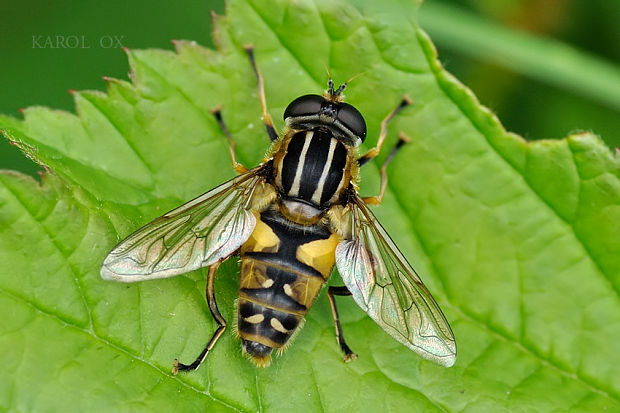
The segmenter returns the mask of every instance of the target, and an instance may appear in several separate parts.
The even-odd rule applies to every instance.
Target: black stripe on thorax
[[[347,150],[344,144],[338,140],[336,140],[328,130],[317,129],[310,131],[301,131],[292,136],[287,148],[287,152],[283,158],[280,172],[283,194],[295,198],[299,198],[319,206],[327,202],[335,193],[342,179],[347,159]],[[318,199],[314,196],[318,192]],[[296,176],[298,181],[295,186]]]
[[[288,145],[286,154],[282,161],[281,173],[282,181],[282,189],[284,193],[289,193],[293,183],[300,160],[306,137],[306,132],[302,131],[294,135],[291,139]]]
[[[318,185],[329,154],[331,139],[331,135],[320,131],[314,131],[309,148],[305,156],[305,160],[302,175],[298,197],[305,200],[311,200],[314,193]]]
[[[320,202],[322,204],[326,203],[335,193],[343,177],[345,167],[347,158],[347,150],[344,145],[339,141],[335,148],[331,163],[323,186],[323,190],[321,195]]]

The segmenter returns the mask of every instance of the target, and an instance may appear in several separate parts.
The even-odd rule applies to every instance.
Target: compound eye
[[[363,117],[359,111],[354,107],[346,103],[341,103],[341,105],[337,117],[338,120],[363,142],[366,136],[367,130],[365,121]]]
[[[322,105],[325,101],[324,97],[317,95],[305,95],[295,99],[289,104],[284,113],[284,120],[290,117],[295,117],[317,115],[321,109]]]

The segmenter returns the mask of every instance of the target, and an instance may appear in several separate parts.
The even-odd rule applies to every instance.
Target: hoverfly
[[[241,266],[237,305],[237,331],[244,353],[258,366],[269,366],[273,350],[283,351],[336,265],[345,285],[328,287],[327,295],[334,320],[337,340],[347,363],[357,357],[345,342],[334,297],[352,295],[357,304],[391,336],[421,356],[447,367],[455,363],[456,351],[454,336],[441,310],[414,270],[366,205],[380,204],[387,186],[386,166],[407,139],[403,134],[381,166],[381,188],[378,196],[364,198],[359,196],[357,184],[359,168],[379,154],[387,134],[387,123],[411,101],[407,97],[382,121],[377,146],[358,158],[357,149],[367,136],[365,120],[356,108],[344,102],[343,92],[347,82],[335,89],[330,76],[324,95],[304,95],[292,101],[284,112],[285,128],[282,135],[278,134],[267,109],[262,76],[256,65],[252,47],[248,45],[247,50],[258,84],[258,93],[264,124],[273,145],[261,165],[249,170],[236,161],[234,141],[217,108],[213,113],[223,133],[228,139],[232,165],[238,176],[156,219],[130,235],[110,252],[103,262],[100,275],[107,280],[130,282],[175,276],[207,266],[206,300],[218,327],[204,349],[192,364],[183,364],[175,360],[173,372],[197,369],[225,330],[227,323],[218,310],[214,288],[215,276],[220,263],[233,255],[241,255]]]

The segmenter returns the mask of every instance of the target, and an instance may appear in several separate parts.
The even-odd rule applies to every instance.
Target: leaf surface
[[[417,6],[409,1],[326,1],[265,2],[230,0],[226,17],[216,18],[216,52],[188,42],[176,42],[176,53],[159,50],[129,50],[133,81],[108,80],[107,92],[75,92],[76,115],[40,107],[25,109],[23,120],[0,116],[0,127],[9,139],[51,170],[40,183],[10,172],[0,173],[0,304],[6,321],[0,327],[0,359],[7,372],[0,379],[0,408],[12,410],[60,410],[72,405],[77,410],[285,410],[295,408],[335,411],[527,411],[620,409],[620,355],[615,344],[620,340],[620,162],[596,136],[582,133],[557,141],[528,142],[504,130],[496,118],[438,64],[432,43],[416,24]],[[327,300],[320,296],[293,345],[267,369],[257,369],[242,357],[238,340],[228,330],[202,368],[195,373],[171,376],[172,359],[193,360],[216,328],[204,301],[205,270],[174,278],[128,285],[102,281],[97,271],[107,251],[138,226],[233,176],[224,138],[209,110],[219,105],[238,144],[238,159],[250,167],[259,162],[268,145],[255,95],[255,79],[241,46],[253,42],[264,77],[270,110],[280,129],[283,110],[294,97],[323,90],[328,66],[336,81],[364,73],[347,88],[347,101],[362,111],[370,128],[364,150],[375,144],[380,122],[406,92],[416,102],[391,123],[388,148],[402,129],[412,140],[389,165],[390,187],[376,214],[422,277],[450,320],[460,349],[456,365],[448,370],[423,360],[390,338],[347,298],[338,299],[347,341],[361,358],[345,365],[337,346]],[[233,259],[221,267],[216,285],[218,302],[225,319],[233,321],[238,264]],[[363,170],[362,195],[378,191],[378,161]]]

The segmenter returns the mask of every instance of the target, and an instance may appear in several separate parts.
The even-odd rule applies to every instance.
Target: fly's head
[[[357,147],[364,141],[367,132],[366,123],[360,112],[353,106],[345,102],[342,93],[346,89],[347,82],[335,89],[331,77],[328,81],[328,88],[323,95],[310,94],[298,97],[289,104],[284,113],[284,119],[288,127],[299,130],[308,129],[327,129],[333,136],[349,146]]]

